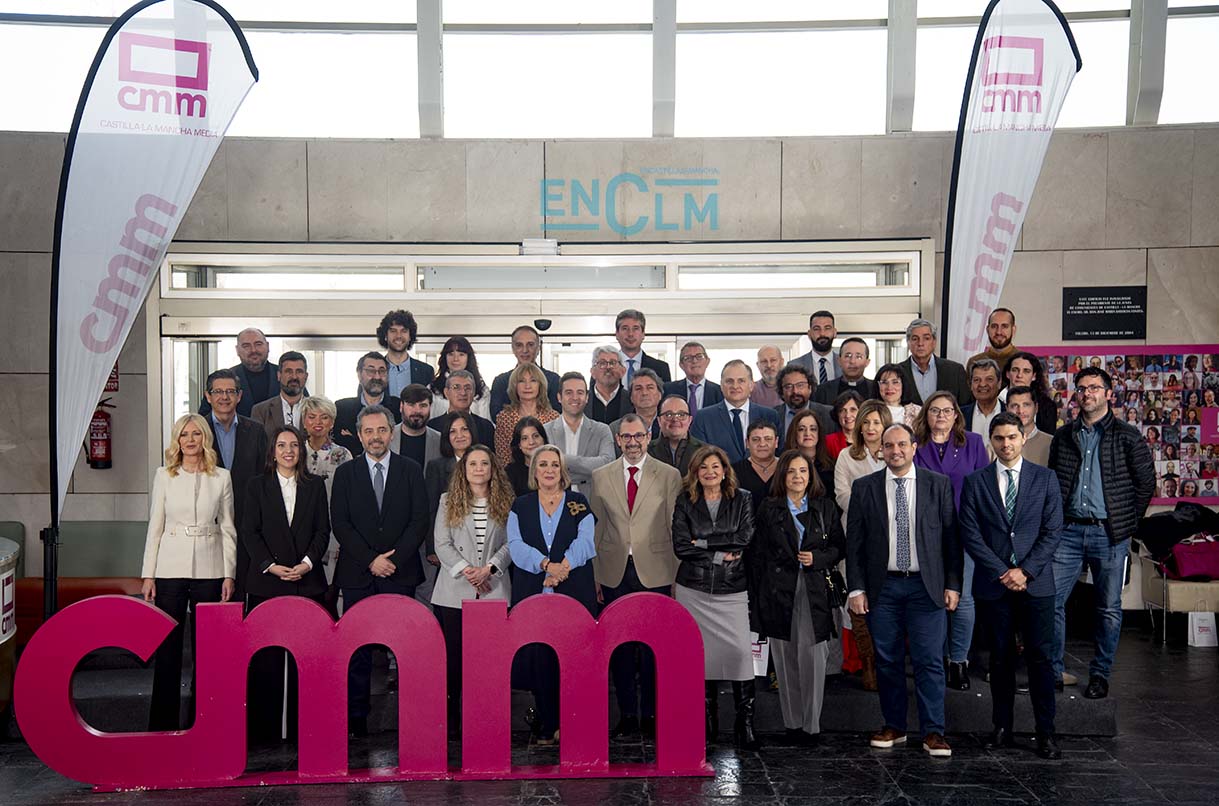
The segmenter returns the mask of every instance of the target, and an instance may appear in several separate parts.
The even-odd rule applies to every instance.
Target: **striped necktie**
[[[1007,479],[1007,486],[1004,498],[1005,509],[1007,518],[1010,524],[1013,520],[1016,507],[1017,492],[1014,469],[1006,469]]]

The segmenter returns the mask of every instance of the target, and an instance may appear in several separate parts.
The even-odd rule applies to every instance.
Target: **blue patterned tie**
[[[731,411],[732,417],[732,430],[733,428],[732,440],[739,456],[745,456],[744,439],[742,433],[741,409],[735,408]]]
[[[635,370],[635,359],[627,359],[627,365],[628,365],[626,378],[627,382],[627,388],[629,389]]]
[[[828,382],[828,378],[826,366],[827,359],[821,356],[819,363],[819,383],[823,385]]]
[[[898,571],[909,571],[911,567],[910,540],[910,525],[908,500],[904,486],[908,479],[902,478],[895,478],[896,488],[895,502],[896,536],[896,565]]]

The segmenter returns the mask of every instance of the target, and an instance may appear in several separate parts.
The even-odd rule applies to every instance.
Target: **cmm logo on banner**
[[[208,42],[169,38],[124,32],[119,35],[118,91],[117,99],[120,106],[128,110],[203,119],[207,117],[208,68],[210,49]],[[174,93],[164,87],[174,88]]]
[[[1046,128],[1042,90],[1045,41],[1042,37],[996,36],[983,41],[982,94],[981,114],[970,129],[974,133],[996,130],[1038,130]]]

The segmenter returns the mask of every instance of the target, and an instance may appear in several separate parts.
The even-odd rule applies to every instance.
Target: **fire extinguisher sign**
[[[118,363],[116,362],[108,379],[105,385],[104,392],[111,393],[119,391],[119,376]]]

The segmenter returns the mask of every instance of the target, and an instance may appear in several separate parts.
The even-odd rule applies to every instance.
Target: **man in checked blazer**
[[[631,413],[622,417],[616,439],[623,457],[594,471],[588,498],[595,517],[596,555],[593,561],[599,599],[606,605],[631,593],[652,592],[670,596],[678,565],[670,532],[675,502],[681,488],[681,477],[676,469],[646,455],[650,435],[640,415]],[[655,730],[655,664],[651,651],[639,644],[627,644],[615,650],[610,661],[621,718],[614,732],[621,736],[643,731],[647,735]]]
[[[991,651],[990,672],[994,730],[987,744],[992,750],[1013,747],[1013,716],[1015,693],[1016,629],[1022,630],[1034,713],[1038,755],[1051,760],[1062,757],[1054,737],[1055,699],[1054,649],[1055,582],[1052,564],[1063,526],[1063,505],[1056,472],[1022,458],[1025,438],[1018,415],[1002,411],[989,424],[989,438],[996,460],[965,479],[961,497],[960,522],[962,543],[975,562],[973,590]]]
[[[345,610],[374,594],[392,593],[413,597],[424,576],[418,552],[429,524],[430,516],[422,469],[414,461],[388,451],[394,422],[391,412],[378,404],[363,407],[356,419],[356,429],[365,452],[336,469],[332,486],[331,525],[340,547],[334,578],[343,595]],[[349,672],[349,733],[358,736],[366,735],[370,698],[371,648],[365,645],[354,653]]]

